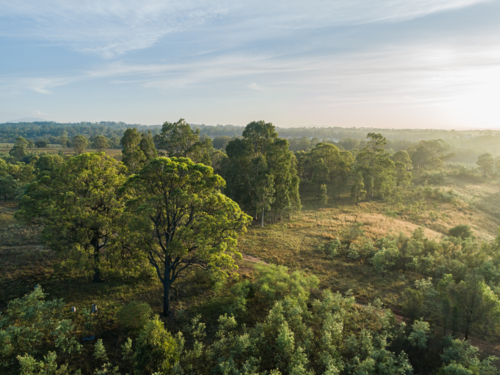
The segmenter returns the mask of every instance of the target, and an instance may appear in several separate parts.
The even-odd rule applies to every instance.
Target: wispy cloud
[[[12,96],[16,96],[20,94],[24,91],[33,91],[42,94],[51,94],[54,88],[66,85],[77,81],[81,79],[81,77],[0,77],[0,92]]]
[[[299,0],[277,1],[272,2],[260,0],[252,1],[206,0],[142,0],[76,1],[50,0],[39,2],[24,0],[0,0],[2,26],[0,26],[0,34],[4,35],[42,39],[84,52],[96,53],[106,58],[110,58],[132,51],[150,47],[167,35],[197,29],[208,24],[228,40],[233,33],[242,41],[262,38],[266,39],[273,35],[281,35],[289,30],[377,22],[400,21],[433,13],[473,5],[488,0],[382,0],[378,1],[356,0],[347,2],[342,0],[313,0],[305,2]],[[16,29],[12,29],[10,24],[5,21],[10,19],[16,21]]]

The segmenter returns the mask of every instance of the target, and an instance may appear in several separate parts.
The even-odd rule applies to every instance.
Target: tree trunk
[[[100,259],[99,254],[100,256],[99,250],[100,252],[99,244],[99,240],[97,239],[92,239],[91,243],[94,249],[94,255],[93,253],[94,259],[94,271],[93,282],[95,283],[99,283],[102,281],[101,279],[100,266],[99,268]]]
[[[170,307],[170,302],[169,297],[171,285],[170,278],[170,274],[168,268],[169,267],[165,267],[165,271],[163,284],[164,288],[163,314],[166,318],[167,317],[169,316],[171,312]]]
[[[264,225],[264,215],[265,211],[263,207],[261,219],[261,226],[263,229]]]

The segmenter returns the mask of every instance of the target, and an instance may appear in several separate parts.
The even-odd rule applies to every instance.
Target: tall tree
[[[5,202],[6,201],[10,199],[14,199],[19,192],[20,186],[20,185],[19,181],[14,179],[11,175],[8,175],[4,177],[0,177],[0,193]]]
[[[479,156],[478,159],[476,163],[481,171],[483,172],[483,177],[487,177],[488,174],[492,174],[494,170],[495,162],[495,161],[490,153],[486,153]]]
[[[354,202],[357,203],[366,196],[366,192],[364,184],[364,180],[363,176],[361,172],[358,172],[351,189],[351,197]]]
[[[237,248],[237,233],[244,230],[251,218],[241,211],[236,203],[220,192],[226,183],[221,177],[214,174],[212,168],[201,164],[197,164],[186,158],[167,158],[162,157],[151,160],[138,174],[129,177],[122,190],[129,199],[127,206],[129,211],[133,213],[129,228],[134,237],[138,239],[138,244],[147,256],[163,286],[164,292],[164,315],[168,316],[171,312],[170,301],[170,291],[173,284],[188,267],[197,266],[210,271],[214,274],[225,275],[234,265],[233,255],[239,255]]]
[[[364,180],[364,187],[367,191],[370,197],[378,196],[383,197],[390,192],[391,186],[393,182],[393,171],[395,166],[389,155],[384,148],[387,142],[385,138],[380,133],[370,133],[366,136],[369,139],[364,148],[356,155],[356,171],[362,173]]]
[[[349,177],[352,173],[352,169],[355,161],[354,157],[350,151],[340,151],[339,156],[339,160],[336,166],[335,171],[335,177],[338,181],[337,185],[338,197],[340,197],[342,190],[346,185]]]
[[[165,150],[168,157],[187,157],[192,146],[199,142],[199,130],[193,131],[188,123],[183,118],[178,121],[173,123],[168,122],[168,121],[163,124],[160,134],[155,136],[155,140],[158,144],[159,150]]]
[[[72,142],[73,147],[77,155],[79,155],[83,153],[88,145],[88,140],[82,135],[77,135],[73,137]]]
[[[318,185],[319,188],[322,184],[326,184],[329,180],[329,171],[328,167],[322,158],[319,158],[315,163],[313,172],[313,176],[312,180],[314,184]]]
[[[466,278],[456,285],[452,284],[449,288],[453,303],[457,306],[461,320],[463,330],[465,337],[467,341],[472,328],[475,323],[487,320],[490,316],[494,314],[497,321],[500,310],[500,303],[497,296],[493,292],[484,282],[483,277],[472,271]]]
[[[144,156],[148,161],[153,159],[157,157],[158,155],[151,132],[150,130],[146,135],[144,132],[141,136],[141,141],[140,139],[139,145],[140,149],[144,155]]]
[[[12,149],[9,152],[10,155],[18,160],[20,160],[26,156],[25,148],[28,147],[29,143],[28,142],[23,136],[17,138]]]
[[[403,162],[397,161],[395,164],[395,177],[396,187],[398,190],[401,186],[403,188],[408,186],[411,182],[412,178],[412,173],[408,171],[407,172],[407,167]]]
[[[425,168],[430,169],[435,169],[440,168],[445,160],[452,158],[455,154],[449,152],[450,146],[441,139],[436,140],[422,141],[417,144],[417,145],[409,147],[407,151],[412,161],[413,167],[417,169]]]
[[[109,143],[108,139],[105,136],[101,135],[97,135],[94,139],[92,143],[93,148],[97,150],[98,152],[102,152],[102,151],[110,146]]]
[[[395,163],[399,162],[403,163],[406,169],[408,170],[412,169],[412,161],[407,151],[403,150],[396,152],[391,158]]]
[[[141,140],[141,135],[136,128],[128,128],[121,139],[121,143],[123,147],[122,152],[122,161],[127,167],[130,173],[137,173],[143,166],[147,159],[145,155],[140,146]]]
[[[283,210],[300,209],[300,199],[298,193],[297,159],[289,149],[288,141],[279,138],[272,124],[261,121],[249,123],[243,133],[243,139],[235,139],[228,143],[226,149],[228,158],[223,169],[228,185],[226,191],[229,196],[234,199],[248,212],[255,213],[261,211],[260,204],[257,208],[257,202],[261,202],[258,191],[263,191],[258,186],[261,181],[272,181],[274,190],[271,207],[273,215],[281,216]],[[262,168],[265,164],[266,173],[273,178],[262,179]],[[265,161],[261,163],[261,157]]]
[[[94,271],[93,282],[101,282],[101,253],[106,246],[106,255],[111,255],[110,247],[114,234],[118,232],[118,219],[123,211],[124,205],[117,196],[117,190],[125,180],[125,167],[114,159],[102,153],[85,153],[69,159],[51,173],[41,175],[40,179],[27,186],[26,193],[21,200],[20,207],[17,217],[30,223],[43,224],[42,239],[49,248],[82,262],[83,267],[89,267]]]

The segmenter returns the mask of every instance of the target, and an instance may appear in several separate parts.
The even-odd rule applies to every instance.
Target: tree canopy
[[[212,168],[185,158],[168,158],[162,157],[151,160],[138,174],[129,177],[121,192],[128,198],[127,209],[134,214],[130,224],[130,232],[136,239],[137,245],[146,255],[151,265],[155,268],[157,275],[164,287],[164,315],[168,315],[170,311],[169,299],[171,286],[187,267],[198,266],[215,274],[223,275],[235,267],[233,256],[240,256],[236,246],[238,232],[245,230],[250,218],[241,211],[236,203],[224,195],[219,190],[225,186],[224,180],[213,172]]]

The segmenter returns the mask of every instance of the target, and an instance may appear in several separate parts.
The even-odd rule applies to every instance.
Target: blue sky
[[[183,118],[192,123],[244,125],[250,121],[263,119],[281,127],[314,126],[344,126],[394,128],[499,128],[500,122],[500,1],[466,0],[429,0],[271,1],[153,0],[93,1],[48,0],[42,1],[0,1],[0,122],[27,117],[34,117],[57,121],[123,121],[131,123],[158,124]]]

